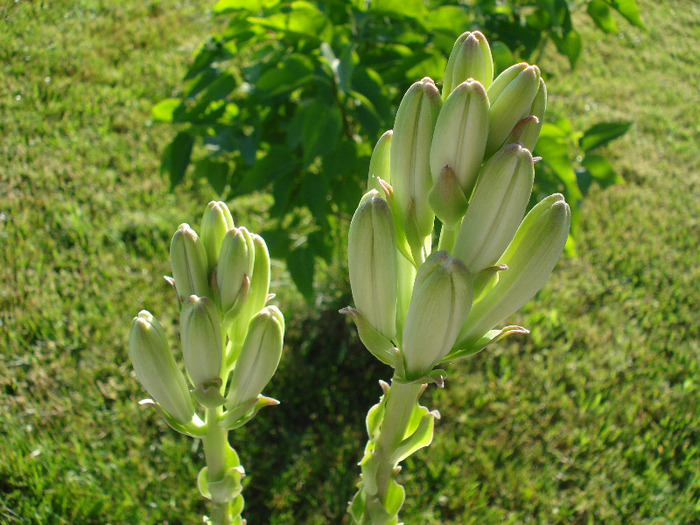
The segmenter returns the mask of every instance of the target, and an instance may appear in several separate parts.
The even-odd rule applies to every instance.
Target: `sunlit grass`
[[[157,313],[174,342],[177,336],[175,302],[165,280],[169,239],[181,221],[196,224],[207,200],[214,197],[206,187],[184,187],[171,194],[159,172],[159,154],[172,130],[150,126],[150,106],[177,89],[194,48],[215,25],[203,5],[180,1],[102,3],[85,0],[77,2],[18,2],[0,10],[0,137],[0,523],[190,523],[205,509],[194,483],[202,451],[164,425],[154,412],[135,405],[145,395],[133,376],[124,345],[130,319],[143,307]],[[552,111],[570,118],[579,130],[601,120],[635,120],[630,132],[605,151],[628,182],[603,191],[593,188],[584,205],[575,259],[564,260],[543,291],[514,321],[533,329],[530,337],[503,343],[450,369],[446,391],[429,391],[424,402],[442,412],[433,446],[407,461],[401,475],[409,494],[403,518],[408,525],[487,523],[691,523],[700,512],[700,393],[696,380],[700,351],[697,319],[699,209],[697,43],[692,37],[699,11],[693,1],[683,0],[673,8],[640,1],[648,32],[630,30],[608,37],[584,26],[585,51],[572,78],[565,61],[547,52],[540,63],[555,74],[548,81]],[[288,349],[268,393],[283,402],[231,436],[249,473],[245,493],[249,524],[341,523],[359,471],[356,465],[365,442],[363,416],[381,394],[376,380],[389,374],[358,346],[354,331],[335,311],[349,301],[341,284],[319,283],[324,297],[305,309],[280,268],[275,277],[278,302],[289,318]],[[256,208],[267,203],[250,199],[233,208],[235,221],[259,231],[264,223]]]

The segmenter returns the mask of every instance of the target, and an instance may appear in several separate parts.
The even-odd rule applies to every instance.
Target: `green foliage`
[[[467,29],[481,28],[492,43],[497,72],[519,60],[535,60],[551,40],[574,68],[584,44],[572,21],[572,9],[586,6],[588,14],[605,33],[618,31],[610,11],[616,10],[634,25],[642,27],[634,0],[616,1],[591,0],[582,4],[553,0],[496,2],[483,0],[466,5],[447,0],[301,1],[260,0],[255,2],[220,0],[212,10],[228,20],[224,29],[208,38],[198,51],[185,77],[182,96],[161,101],[153,108],[154,119],[173,123],[181,130],[163,153],[162,165],[174,187],[181,181],[188,164],[194,164],[194,177],[207,179],[218,195],[231,198],[257,191],[271,191],[274,198],[272,232],[279,240],[271,256],[287,261],[294,282],[307,298],[312,297],[316,259],[331,260],[338,247],[337,240],[360,196],[372,148],[381,133],[392,127],[397,103],[408,85],[426,75],[441,80],[446,61],[456,37]],[[540,193],[563,192],[576,209],[590,182],[579,183],[575,170],[586,169],[590,179],[619,180],[605,160],[572,163],[571,129],[564,129],[565,136],[553,138],[543,149],[557,157],[548,162],[545,175],[537,182]],[[198,143],[192,154],[192,138]]]
[[[530,336],[510,340],[448,369],[447,389],[426,391],[422,404],[441,407],[430,454],[415,453],[399,476],[407,491],[406,525],[456,525],[503,523],[695,523],[700,499],[700,418],[698,294],[700,288],[697,111],[700,95],[694,84],[700,49],[689,36],[697,24],[694,0],[678,0],[677,5],[641,0],[650,32],[604,36],[590,23],[578,27],[587,46],[571,82],[566,57],[547,56],[539,63],[549,70],[552,112],[570,115],[573,128],[585,130],[600,121],[635,121],[625,136],[588,154],[605,155],[628,183],[601,190],[594,181],[583,206],[577,241],[579,258],[564,260],[539,296],[514,322],[533,328]],[[210,190],[185,180],[172,194],[158,173],[158,155],[172,130],[147,126],[152,104],[169,96],[209,20],[194,3],[177,0],[101,4],[92,0],[19,1],[0,8],[0,28],[8,38],[0,49],[1,122],[0,168],[0,524],[187,524],[206,511],[192,482],[203,459],[201,447],[166,426],[155,410],[136,405],[146,395],[134,376],[125,348],[130,318],[138,307],[171,312],[172,289],[156,276],[168,274],[167,253],[172,230],[184,217],[195,226]],[[362,348],[349,321],[336,312],[350,300],[340,296],[342,271],[318,278],[327,297],[308,311],[296,294],[287,274],[274,266],[275,289],[287,315],[287,347],[269,393],[283,403],[233,434],[231,442],[242,449],[247,517],[249,525],[342,525],[359,470],[357,463],[366,435],[363,417],[382,392],[375,382],[389,371]],[[265,195],[238,200],[232,208],[236,221],[259,231],[270,199]],[[166,331],[176,333],[176,322],[165,316]]]

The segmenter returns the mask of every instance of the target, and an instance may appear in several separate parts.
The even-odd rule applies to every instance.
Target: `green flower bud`
[[[147,310],[142,310],[132,321],[129,336],[129,353],[137,378],[154,400],[171,416],[181,423],[185,424],[191,421],[195,411],[184,375],[177,365],[167,342],[163,329],[156,319]]]
[[[537,293],[551,273],[562,252],[568,236],[571,213],[568,205],[561,194],[554,194],[541,201],[524,218],[513,239],[504,253],[498,260],[498,264],[505,264],[509,269],[499,272],[499,282],[474,305],[459,335],[460,345],[472,343],[519,309]]]
[[[200,238],[187,224],[181,224],[173,236],[170,248],[170,257],[175,287],[181,301],[192,294],[204,296],[210,295],[210,289],[208,277],[208,266],[206,250]]]
[[[368,191],[374,189],[381,192],[381,187],[377,180],[379,177],[386,182],[390,182],[390,152],[391,142],[393,134],[393,130],[388,130],[380,137],[375,146],[370,160],[368,181],[367,186]]]
[[[396,336],[397,274],[397,248],[394,222],[391,210],[385,200],[381,198],[376,190],[372,190],[363,197],[351,221],[348,237],[348,260],[350,283],[356,308],[378,332],[390,339]]]
[[[540,85],[540,71],[537,66],[520,63],[512,66],[501,73],[487,91],[490,102],[490,111],[489,134],[486,149],[486,155],[489,156],[499,149],[517,123],[529,114]]]
[[[185,300],[180,317],[180,323],[181,341],[185,365],[194,386],[198,387],[215,383],[220,374],[223,356],[222,338],[219,313],[213,301],[209,298],[192,295]]]
[[[525,213],[534,180],[534,163],[530,151],[519,144],[510,144],[502,149],[485,163],[457,236],[453,252],[453,256],[462,260],[471,273],[475,273],[495,263],[511,241]]]
[[[519,141],[527,148],[533,152],[544,120],[547,102],[547,94],[546,85],[544,79],[540,78],[539,88],[528,114],[536,117],[537,121],[526,126]]]
[[[442,207],[439,202],[455,194],[454,189],[444,183],[443,171],[446,166],[451,169],[459,182],[460,192],[453,198],[464,204],[464,209],[474,186],[483,159],[488,135],[489,117],[489,101],[485,90],[478,81],[470,79],[457,86],[447,98],[438,116],[430,150],[430,163],[434,186],[433,191],[440,198],[434,199],[432,194],[430,201],[436,213],[441,220],[451,226],[455,226],[461,216],[456,221],[451,217],[444,217],[439,211]]]
[[[264,307],[268,300],[270,285],[270,259],[268,250],[264,239],[256,234],[251,234],[254,250],[254,264],[248,292],[242,307],[234,316],[232,325],[228,326],[227,319],[225,321],[232,344],[226,362],[227,367],[231,367],[237,358],[248,330],[250,319]]]
[[[456,41],[449,57],[444,76],[442,93],[443,99],[447,98],[453,89],[461,83],[470,78],[474,79],[482,84],[487,90],[493,81],[494,67],[491,51],[486,37],[479,31],[463,33]]]
[[[200,228],[201,236],[207,254],[209,275],[217,264],[222,242],[224,237],[229,230],[235,226],[229,209],[225,202],[221,201],[211,201],[207,206],[203,215]]]
[[[244,298],[241,294],[246,292],[253,272],[255,249],[252,236],[245,227],[231,228],[226,234],[222,242],[220,254],[216,272],[216,279],[222,311],[225,315],[234,306],[239,298]]]
[[[445,251],[439,251],[431,254],[417,272],[412,295],[403,329],[402,346],[401,350],[404,356],[407,378],[412,379],[429,372],[433,366],[448,354],[454,344],[463,322],[469,312],[472,300],[472,276],[461,261],[453,258]]]
[[[394,201],[398,207],[398,213],[412,251],[417,253],[423,250],[424,239],[432,234],[434,223],[434,214],[428,203],[428,193],[432,185],[432,179],[430,169],[430,149],[433,132],[441,104],[440,93],[431,78],[426,77],[411,86],[403,98],[397,111],[390,154],[390,165],[391,181],[394,191]]]
[[[530,115],[520,120],[513,129],[504,143],[509,144],[518,142],[522,144],[531,151],[533,151],[539,136],[541,129],[546,108],[547,93],[544,79],[540,78],[540,86],[529,112]]]
[[[239,357],[232,372],[226,405],[227,409],[232,410],[255,399],[269,382],[276,370],[282,354],[284,329],[284,317],[276,306],[267,306],[262,310],[251,320],[249,329]]]

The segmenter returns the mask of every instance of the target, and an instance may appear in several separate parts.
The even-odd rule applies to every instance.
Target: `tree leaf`
[[[297,288],[308,301],[313,300],[313,285],[315,270],[315,261],[314,254],[308,245],[304,243],[291,251],[287,257],[286,262],[291,277]]]
[[[266,97],[272,97],[293,91],[295,89],[309,82],[313,74],[313,63],[311,59],[301,54],[292,54],[272,68],[264,72],[260,77],[255,84],[256,90]]]
[[[161,161],[161,172],[168,172],[170,179],[170,188],[173,189],[183,180],[185,173],[190,161],[194,140],[193,136],[187,132],[183,131],[178,133],[171,143],[165,149]]]
[[[569,60],[571,69],[573,70],[582,50],[582,41],[578,32],[573,29],[569,29],[561,38],[553,33],[551,37],[560,53],[564,54]]]
[[[222,14],[242,10],[253,12],[257,12],[262,7],[266,0],[220,0],[212,7],[213,13]]]
[[[301,36],[318,40],[327,40],[332,38],[332,26],[322,11],[319,10],[316,6],[309,2],[299,0],[291,3],[290,10],[286,12],[278,12],[265,17],[252,17],[248,19],[249,22],[294,36]]]
[[[426,14],[424,5],[422,0],[373,0],[370,5],[370,11],[375,11],[389,13],[399,17],[422,18]]]
[[[333,149],[341,131],[342,125],[340,113],[337,107],[328,104],[319,100],[311,103],[304,107],[305,116],[302,129],[303,162],[305,167],[312,163],[316,157],[321,155]]]
[[[206,179],[218,195],[223,195],[229,180],[229,167],[228,163],[222,160],[215,160],[211,158],[207,158],[199,160],[195,163],[194,172],[194,176],[198,179]]]
[[[609,5],[602,0],[591,0],[588,5],[587,12],[597,26],[606,33],[617,33],[617,28],[614,19],[613,19]]]
[[[616,10],[633,25],[641,28],[645,28],[644,24],[640,16],[638,8],[635,0],[606,0],[607,3]]]
[[[153,118],[158,121],[167,122],[173,122],[173,115],[175,111],[181,104],[181,100],[178,98],[169,98],[161,101],[152,107],[152,112]]]
[[[631,126],[632,121],[621,121],[619,122],[603,122],[596,124],[584,132],[583,136],[579,139],[579,145],[586,153],[609,142],[625,134]]]
[[[605,188],[614,184],[624,183],[624,179],[616,172],[608,160],[608,159],[600,155],[590,154],[591,155],[586,155],[582,162],[582,165],[589,174],[600,184],[601,188]]]

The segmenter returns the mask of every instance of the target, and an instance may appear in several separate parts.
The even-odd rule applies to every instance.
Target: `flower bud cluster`
[[[275,402],[260,395],[277,368],[283,348],[284,318],[276,307],[268,306],[270,279],[270,261],[267,247],[262,237],[234,224],[230,210],[224,202],[210,202],[203,215],[199,235],[187,224],[181,224],[171,240],[170,255],[173,277],[168,279],[174,287],[180,306],[180,334],[184,371],[178,366],[162,328],[150,313],[142,311],[132,322],[129,340],[130,356],[139,380],[177,429],[185,428],[196,420],[194,400],[206,408],[227,407],[221,418],[223,424],[240,424],[242,418],[251,417],[258,407]],[[229,417],[233,411],[237,414],[236,418]]]
[[[492,329],[528,301],[541,287],[557,262],[569,234],[570,209],[559,193],[546,198],[525,216],[534,181],[534,149],[545,114],[547,91],[538,67],[524,63],[514,64],[494,78],[494,67],[489,44],[479,31],[463,33],[455,42],[445,73],[441,94],[432,79],[426,77],[410,86],[398,108],[394,129],[384,134],[373,151],[368,182],[369,192],[363,197],[351,223],[348,244],[350,282],[356,309],[346,309],[357,323],[362,341],[379,359],[392,365],[405,380],[423,379],[438,364],[463,355],[466,348],[475,351],[494,338]],[[435,216],[441,221],[439,243],[434,247]]]

